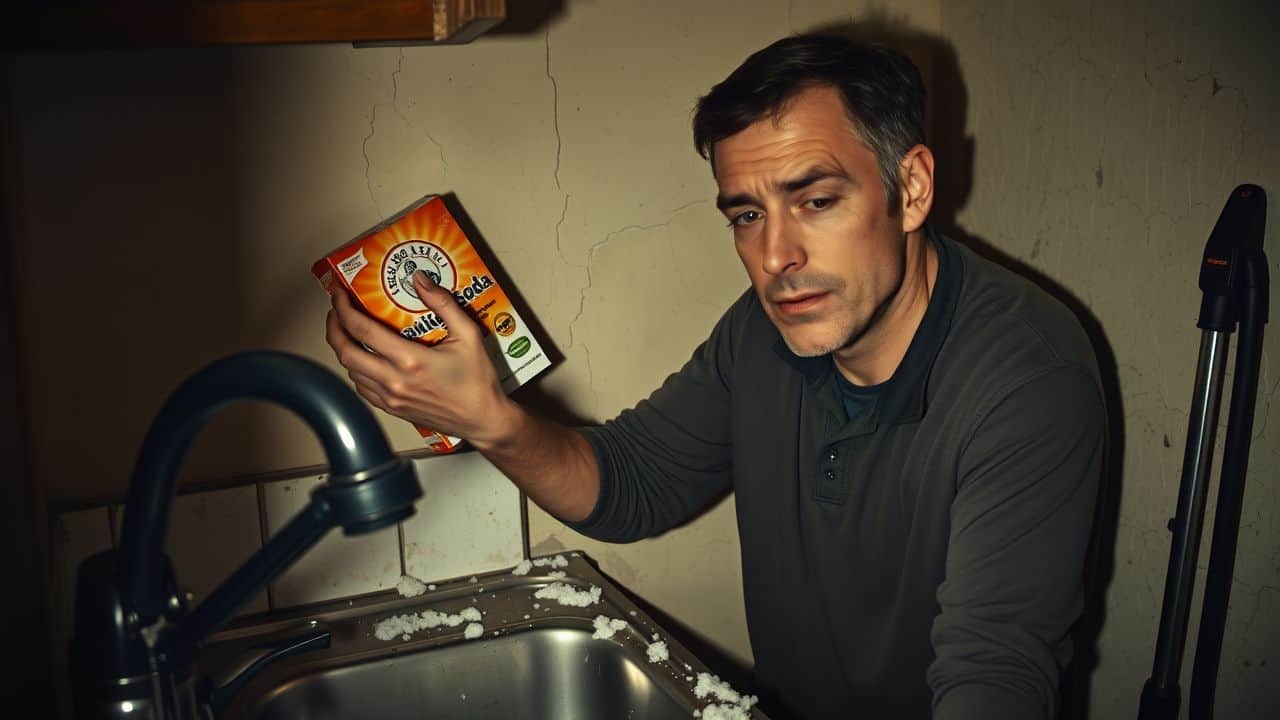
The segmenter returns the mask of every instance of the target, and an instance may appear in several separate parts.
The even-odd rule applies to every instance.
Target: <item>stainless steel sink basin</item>
[[[224,715],[235,718],[398,719],[590,720],[691,718],[717,699],[694,696],[697,677],[708,669],[658,626],[579,554],[569,554],[565,579],[550,576],[551,567],[538,567],[524,577],[506,571],[441,584],[436,590],[410,599],[391,592],[293,613],[284,617],[235,627],[212,638],[200,662],[201,672],[214,674],[236,663],[250,647],[317,625],[332,632],[332,646],[279,661],[256,675],[236,696]],[[468,607],[482,612],[483,636],[466,640],[466,623],[419,630],[387,640],[377,639],[373,628],[384,619],[432,610],[446,614],[459,614]],[[556,581],[580,591],[600,587],[599,601],[586,607],[571,607],[532,595]],[[628,622],[609,639],[593,639],[593,620],[599,615]],[[669,658],[653,663],[646,652],[656,637],[667,645]],[[765,718],[753,707],[751,718]]]
[[[483,642],[458,644],[427,652],[418,652],[313,674],[287,682],[265,695],[253,714],[262,718],[336,718],[363,717],[390,720],[433,718],[519,719],[646,718],[688,718],[692,713],[650,676],[619,644],[594,640],[588,631],[550,628],[531,630]]]

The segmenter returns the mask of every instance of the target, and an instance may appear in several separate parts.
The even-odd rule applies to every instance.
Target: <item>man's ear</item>
[[[902,228],[904,233],[915,232],[922,227],[931,209],[934,195],[934,157],[928,147],[918,144],[911,148],[904,156],[899,166],[901,185],[900,199],[901,205]]]

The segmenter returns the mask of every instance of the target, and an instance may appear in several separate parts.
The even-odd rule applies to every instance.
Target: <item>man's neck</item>
[[[903,359],[924,317],[936,280],[938,269],[937,250],[922,228],[907,235],[903,278],[898,290],[882,307],[881,311],[864,334],[853,345],[833,352],[833,359],[837,368],[845,378],[856,385],[864,386],[877,385],[890,379]]]

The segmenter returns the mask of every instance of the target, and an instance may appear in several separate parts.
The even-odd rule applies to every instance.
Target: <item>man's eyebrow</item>
[[[761,205],[760,201],[753,196],[747,193],[738,193],[730,196],[726,196],[722,194],[717,195],[716,202],[717,208],[722,212],[731,207],[750,205]]]
[[[853,181],[846,173],[821,166],[816,166],[809,169],[799,177],[782,182],[778,185],[787,193],[794,193],[822,180],[830,178],[836,178],[849,182]]]
[[[813,184],[826,179],[835,178],[853,184],[857,184],[850,176],[843,172],[820,166],[814,166],[796,178],[780,182],[775,185],[788,194],[802,190]],[[728,208],[747,205],[760,205],[761,203],[756,197],[748,193],[738,193],[733,195],[718,195],[716,201],[717,208],[722,212]]]

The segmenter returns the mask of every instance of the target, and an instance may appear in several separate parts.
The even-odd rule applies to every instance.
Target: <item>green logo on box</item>
[[[506,350],[507,354],[513,358],[519,358],[526,354],[530,349],[532,344],[527,336],[521,336],[510,344]]]

